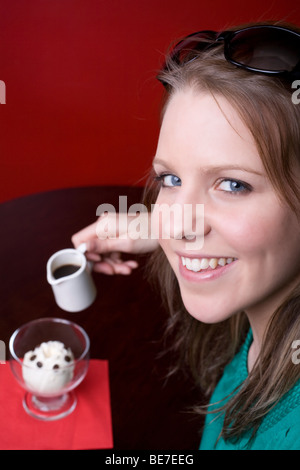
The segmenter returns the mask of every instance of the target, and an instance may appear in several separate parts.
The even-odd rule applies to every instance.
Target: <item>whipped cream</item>
[[[43,342],[32,350],[25,353],[24,357],[22,370],[24,381],[29,389],[36,393],[46,394],[52,394],[59,391],[64,388],[65,385],[72,380],[74,372],[74,357],[70,348],[67,349],[61,341],[49,341],[47,342]]]

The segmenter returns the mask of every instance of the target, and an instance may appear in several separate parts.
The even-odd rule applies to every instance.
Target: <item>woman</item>
[[[273,25],[252,25],[220,34],[209,31],[197,33],[188,37],[175,46],[158,78],[166,88],[166,98],[156,155],[153,162],[154,180],[148,191],[147,199],[158,204],[204,205],[204,222],[199,233],[183,228],[182,232],[160,239],[158,248],[156,240],[99,240],[95,235],[95,224],[74,235],[73,244],[88,242],[89,256],[96,261],[96,271],[129,274],[137,266],[134,261],[121,262],[118,251],[135,253],[153,251],[152,270],[158,277],[165,291],[170,313],[170,323],[177,331],[176,347],[180,349],[182,362],[188,363],[198,384],[210,397],[210,407],[199,407],[198,411],[207,413],[200,449],[300,449],[300,373],[295,346],[300,338],[300,157],[300,108],[292,100],[292,82],[299,77],[300,37],[296,30]],[[203,247],[196,250],[191,246],[195,237],[203,237]]]

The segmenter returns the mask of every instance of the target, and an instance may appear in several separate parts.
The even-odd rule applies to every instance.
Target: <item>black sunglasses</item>
[[[179,65],[189,62],[197,57],[196,52],[208,49],[217,45],[222,41],[224,42],[224,55],[227,61],[237,66],[252,72],[265,74],[283,79],[294,80],[300,77],[300,34],[287,28],[273,25],[257,25],[234,31],[225,31],[220,33],[213,31],[202,31],[194,33],[186,37],[177,44],[171,52],[170,59]],[[166,63],[163,70],[168,68]]]

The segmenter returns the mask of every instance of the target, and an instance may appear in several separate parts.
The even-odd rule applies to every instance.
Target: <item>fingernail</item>
[[[77,248],[77,250],[83,253],[85,253],[87,250],[87,244],[85,243],[80,244]]]

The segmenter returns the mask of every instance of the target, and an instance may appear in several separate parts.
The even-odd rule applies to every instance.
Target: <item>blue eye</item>
[[[221,190],[225,192],[234,193],[245,193],[251,191],[251,186],[239,180],[229,179],[224,179],[217,185],[217,189]]]
[[[181,179],[175,175],[169,174],[162,174],[164,175],[159,175],[155,177],[155,180],[159,182],[160,182],[162,187],[170,187],[181,186]]]

